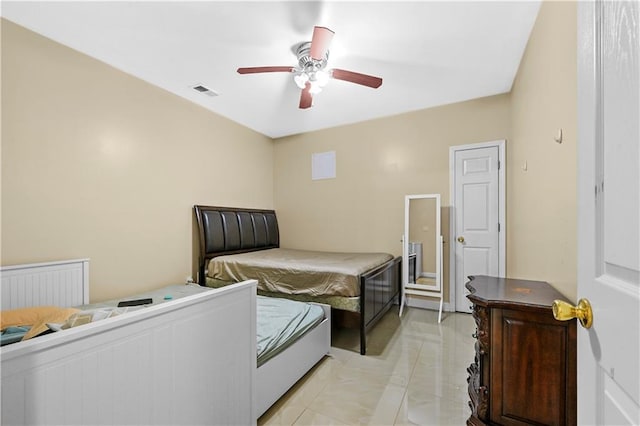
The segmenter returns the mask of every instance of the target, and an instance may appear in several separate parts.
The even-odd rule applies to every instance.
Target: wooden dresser
[[[475,276],[465,285],[471,292],[468,297],[472,304],[472,313],[477,325],[474,362],[468,368],[468,378],[471,413],[467,425],[576,425],[576,320],[563,322],[553,319],[552,304],[555,299],[569,301],[546,282],[499,278],[484,276]]]

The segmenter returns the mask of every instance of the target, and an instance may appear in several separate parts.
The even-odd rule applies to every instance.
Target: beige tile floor
[[[331,354],[319,363],[269,410],[258,421],[258,425],[352,425],[361,424],[384,425],[464,425],[469,416],[466,371],[474,356],[474,340],[471,336],[476,326],[470,314],[444,313],[442,323],[437,324],[437,312],[409,307],[400,320],[395,309],[391,309],[369,334],[367,356],[360,356],[357,330],[344,329],[333,331]]]

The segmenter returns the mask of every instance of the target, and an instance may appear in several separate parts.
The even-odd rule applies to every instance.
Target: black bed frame
[[[199,234],[198,280],[201,285],[206,285],[205,269],[208,261],[212,258],[223,255],[243,253],[279,247],[279,231],[275,210],[218,207],[195,205],[194,210],[198,224]],[[396,300],[399,305],[401,298],[401,257],[397,257],[359,276],[360,278],[360,310],[359,314],[360,344],[360,354],[366,355],[366,333],[390,308]]]

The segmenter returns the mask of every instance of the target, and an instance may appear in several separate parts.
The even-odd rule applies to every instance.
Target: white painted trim
[[[415,195],[406,195],[404,206],[404,232],[402,238],[403,261],[402,262],[402,287],[403,285],[402,299],[400,305],[399,315],[402,316],[407,294],[413,294],[422,295],[430,297],[435,297],[440,298],[438,323],[441,323],[443,304],[443,295],[444,291],[443,286],[443,240],[441,228],[441,194],[417,194]],[[409,252],[408,248],[409,240],[409,219],[410,201],[416,199],[434,199],[436,203],[436,261],[435,286],[409,285],[408,280],[408,258]],[[407,289],[411,287],[414,289]]]
[[[36,268],[61,265],[83,263],[87,263],[91,260],[88,258],[82,258],[80,259],[75,259],[56,261],[44,262],[40,263],[22,264],[2,266],[0,270],[3,271],[19,270]]]
[[[425,278],[430,278],[435,279],[436,277],[436,273],[432,272],[421,272],[420,275],[420,277]]]
[[[477,143],[454,146],[450,147],[449,154],[450,186],[450,219],[449,270],[449,303],[456,309],[456,297],[455,274],[456,276],[455,247],[454,242],[456,237],[455,220],[455,153],[459,151],[483,148],[497,147],[500,166],[498,175],[499,181],[499,221],[500,225],[499,242],[499,273],[500,277],[506,277],[506,232],[507,228],[506,215],[506,140],[499,140]],[[451,281],[455,283],[451,287]]]

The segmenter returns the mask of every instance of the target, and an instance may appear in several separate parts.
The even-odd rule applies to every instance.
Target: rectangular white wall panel
[[[26,307],[43,306],[52,306],[65,307],[76,306],[89,303],[89,259],[78,259],[65,261],[9,266],[0,268],[1,284],[1,302],[2,310],[15,309]]]

